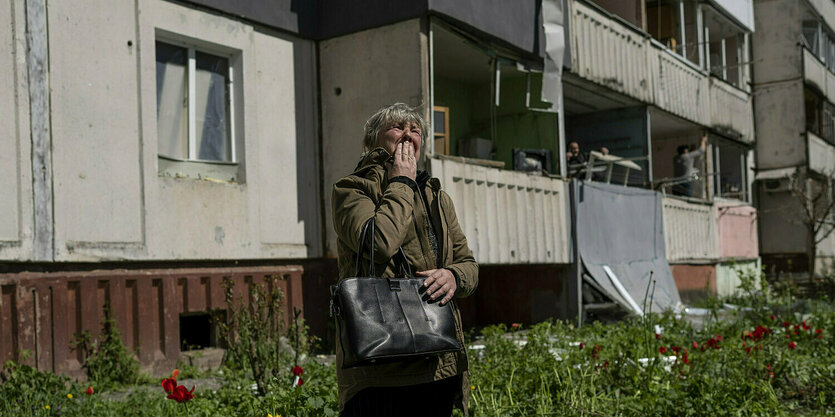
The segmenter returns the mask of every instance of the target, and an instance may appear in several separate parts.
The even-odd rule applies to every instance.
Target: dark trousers
[[[348,401],[339,417],[447,417],[451,415],[456,394],[461,391],[461,377],[457,376],[430,383],[398,387],[373,387],[362,390]]]
[[[672,186],[673,195],[682,196],[693,197],[693,186],[691,181],[687,181]]]

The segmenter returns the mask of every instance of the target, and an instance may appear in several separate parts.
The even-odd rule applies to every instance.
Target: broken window
[[[638,28],[644,31],[644,8],[643,1],[639,0],[589,0],[608,12],[618,16]]]
[[[706,68],[712,76],[719,78],[741,89],[747,89],[748,70],[747,35],[744,29],[733,22],[722,13],[708,5],[702,5],[704,24],[703,34],[706,54],[705,58]]]
[[[663,0],[647,0],[646,4],[647,26],[647,31],[651,36],[677,53],[682,54],[684,41],[682,38],[681,23],[681,17],[684,13],[683,3],[679,1]]]
[[[432,24],[432,63],[435,146],[434,154],[448,153],[455,156],[497,161],[488,165],[514,168],[514,150],[523,149],[532,154],[558,155],[558,118],[551,104],[541,100],[542,71],[523,65],[512,58],[500,56],[485,43],[471,39],[453,29],[440,24]],[[556,164],[551,164],[551,172],[558,172]]]

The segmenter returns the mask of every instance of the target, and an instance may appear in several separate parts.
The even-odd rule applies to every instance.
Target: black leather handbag
[[[331,315],[335,317],[343,358],[342,368],[348,368],[393,360],[425,357],[462,349],[457,339],[456,326],[451,301],[443,306],[424,295],[424,277],[413,277],[402,248],[398,248],[396,263],[404,278],[381,278],[375,276],[374,260],[374,241],[375,225],[373,217],[364,226],[360,237],[356,262],[356,277],[346,278],[331,288]],[[361,276],[362,255],[366,242],[370,242],[370,251],[368,276]]]

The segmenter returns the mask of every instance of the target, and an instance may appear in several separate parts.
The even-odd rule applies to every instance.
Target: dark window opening
[[[213,322],[212,317],[209,313],[187,313],[180,315],[179,325],[180,331],[180,349],[183,351],[202,349],[210,347],[218,347],[218,341],[216,327]]]
[[[822,135],[821,130],[822,125],[821,121],[822,117],[822,109],[823,101],[819,94],[818,94],[813,90],[809,88],[805,88],[804,91],[805,112],[806,126],[806,130],[820,136]]]

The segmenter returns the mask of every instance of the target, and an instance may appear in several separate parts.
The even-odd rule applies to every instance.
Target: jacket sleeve
[[[414,191],[410,186],[402,182],[391,182],[377,203],[372,193],[376,188],[376,181],[350,176],[339,181],[334,185],[332,194],[333,224],[337,236],[355,252],[358,252],[360,234],[365,223],[371,218],[375,218],[376,229],[374,241],[375,247],[375,263],[387,263],[401,245],[413,220]]]
[[[444,213],[446,217],[449,236],[452,243],[453,257],[452,263],[445,267],[452,271],[456,278],[458,290],[456,292],[456,297],[466,297],[472,294],[478,286],[478,275],[479,267],[473,256],[472,252],[468,246],[467,241],[458,221],[454,206],[451,199],[445,192],[441,192],[442,203],[444,206]]]

